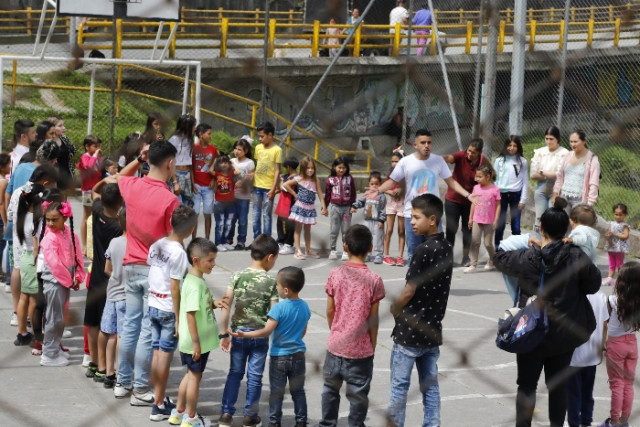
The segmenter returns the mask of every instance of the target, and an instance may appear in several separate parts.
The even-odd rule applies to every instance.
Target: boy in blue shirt
[[[240,330],[236,332],[228,331],[233,337],[254,338],[266,337],[273,333],[270,354],[269,377],[270,381],[269,416],[269,426],[281,427],[282,406],[287,379],[289,377],[289,385],[294,407],[296,427],[307,426],[307,410],[306,397],[304,389],[305,373],[305,356],[306,346],[302,339],[306,332],[307,325],[311,314],[308,304],[299,298],[299,293],[304,285],[305,278],[303,270],[297,267],[288,266],[279,271],[276,280],[278,294],[283,300],[272,307],[268,314],[268,319],[264,328],[257,330],[245,332]]]

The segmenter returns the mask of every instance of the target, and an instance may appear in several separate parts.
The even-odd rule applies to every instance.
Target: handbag
[[[289,217],[290,212],[292,204],[292,196],[285,191],[281,191],[278,202],[275,209],[275,213],[278,217],[287,218]]]
[[[533,296],[528,299],[526,306],[521,309],[516,307],[506,310],[504,317],[498,320],[498,331],[496,339],[496,346],[501,349],[513,353],[527,353],[535,349],[544,339],[548,331],[549,327],[547,311],[536,296]],[[542,260],[542,271],[540,277],[538,289],[538,294],[542,290],[544,283],[544,274],[545,264]]]

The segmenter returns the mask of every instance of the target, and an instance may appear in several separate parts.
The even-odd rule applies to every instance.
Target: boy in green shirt
[[[213,312],[214,308],[229,308],[228,304],[224,300],[215,300],[203,279],[203,274],[210,274],[215,264],[217,249],[214,243],[203,238],[196,238],[191,241],[187,248],[187,254],[189,262],[192,266],[183,283],[181,294],[178,328],[179,336],[178,348],[180,352],[182,364],[187,366],[187,371],[179,386],[177,406],[173,410],[168,422],[173,425],[180,425],[184,427],[195,425],[200,426],[207,426],[211,424],[209,420],[196,413],[200,382],[209,356],[209,352],[219,347],[218,330],[215,317]]]

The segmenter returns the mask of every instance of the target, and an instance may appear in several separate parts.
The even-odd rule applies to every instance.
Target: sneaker
[[[385,265],[394,266],[396,265],[396,261],[391,257],[387,255],[383,257],[382,261]]]
[[[227,413],[223,413],[220,417],[218,423],[219,426],[232,426],[233,416]]]
[[[219,245],[217,245],[217,251],[220,252],[226,252],[228,250],[226,246],[227,245],[221,244]]]
[[[122,384],[117,382],[115,385],[114,390],[114,397],[118,399],[127,397],[131,392],[132,390],[132,386],[128,386],[128,387]]]
[[[151,421],[161,421],[167,419],[171,416],[173,411],[175,408],[175,404],[170,400],[168,396],[164,400],[164,408],[160,408],[155,404],[152,405],[151,413],[150,418]]]
[[[89,354],[84,354],[82,363],[82,367],[89,367],[89,366],[91,362],[91,358]]]
[[[234,250],[238,251],[243,250],[245,250],[245,248],[244,244],[239,243],[234,246]]]
[[[603,286],[612,286],[615,284],[615,280],[613,278],[609,277],[608,277],[604,279],[601,284]]]
[[[269,422],[268,427],[282,427],[281,424],[282,423],[273,423]]]
[[[34,340],[33,349],[32,347],[31,353],[32,355],[37,356],[41,356],[42,354],[42,342],[38,340]]]
[[[257,427],[261,425],[261,420],[259,416],[253,417],[248,416],[244,416],[243,421],[243,427]]]
[[[17,313],[13,312],[10,321],[10,326],[18,326],[18,322]]]
[[[5,293],[11,293],[11,291],[12,293],[11,288],[10,284],[5,284]]]
[[[103,387],[107,389],[110,389],[114,387],[116,382],[116,376],[117,375],[113,374],[109,376],[105,376],[103,383]]]
[[[97,365],[91,362],[90,363],[85,373],[85,376],[88,378],[92,378],[94,377],[96,372],[97,372]]]
[[[485,264],[484,269],[486,271],[490,271],[496,269],[491,261],[489,261]]]
[[[284,244],[282,248],[279,250],[279,254],[284,255],[290,255],[295,253],[295,249],[293,246],[286,244]]]
[[[144,393],[140,393],[133,391],[131,395],[130,404],[132,406],[152,406],[154,402],[154,395],[150,390]]]
[[[59,355],[55,358],[51,358],[43,354],[41,357],[40,364],[41,366],[52,367],[59,367],[66,366],[69,364],[69,360],[61,355]]]
[[[181,413],[174,407],[171,411],[171,413],[168,419],[168,423],[171,425],[179,425],[181,424],[183,419],[186,415],[184,411]]]
[[[343,252],[341,257],[341,261],[347,261],[349,260],[349,256],[347,252],[345,252],[347,251]]]
[[[26,321],[28,330],[29,329],[31,329],[31,321],[29,316],[27,316],[27,320]]]
[[[28,331],[26,335],[18,334],[16,340],[14,341],[14,345],[17,346],[21,346],[30,345],[33,339],[33,335],[29,332]]]
[[[603,423],[598,426],[599,427],[611,427],[616,426],[619,424],[614,424],[611,422],[611,418],[607,418]]]
[[[59,354],[68,359],[70,358],[70,353],[67,348],[67,351],[63,351],[61,348],[61,352],[60,350]]]
[[[378,255],[376,255],[373,260],[374,264],[381,264],[383,263],[382,256]]]
[[[100,382],[100,383],[104,382],[104,380],[106,376],[106,370],[104,371],[96,370],[96,371],[94,374],[93,381],[96,382]]]
[[[398,257],[397,256],[395,265],[400,267],[404,267],[405,265],[404,259],[402,257]]]
[[[463,273],[475,273],[477,269],[475,266],[469,266],[463,270]]]
[[[186,416],[182,419],[181,427],[190,427],[194,426],[203,427],[207,427],[211,426],[211,421],[207,418],[206,418],[199,414],[196,414],[193,418]]]
[[[73,335],[71,331],[67,329],[65,329],[62,336],[64,338],[71,338]]]
[[[367,255],[365,259],[365,263],[368,263],[372,261],[373,257],[371,255]]]
[[[335,250],[331,250],[328,259],[331,260],[337,260],[337,251]]]
[[[461,265],[463,267],[467,267],[471,265],[471,261],[469,256],[465,256],[462,258]]]
[[[232,251],[235,250],[235,246],[232,244],[228,243],[223,245],[227,248],[228,251]]]

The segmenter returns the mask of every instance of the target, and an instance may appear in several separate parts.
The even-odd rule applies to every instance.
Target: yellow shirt
[[[268,148],[264,148],[263,144],[258,144],[255,149],[255,156],[256,166],[254,178],[254,187],[269,190],[273,187],[276,168],[279,167],[282,162],[282,150],[278,145],[274,145]]]

